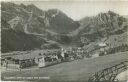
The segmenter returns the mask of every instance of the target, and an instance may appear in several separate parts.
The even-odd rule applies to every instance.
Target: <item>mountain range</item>
[[[66,45],[64,44],[79,46],[83,45],[83,42],[80,40],[83,39],[84,43],[84,44],[88,45],[93,42],[100,41],[104,38],[110,39],[108,38],[114,35],[120,35],[127,32],[128,25],[128,21],[127,16],[121,16],[111,11],[109,11],[105,13],[99,13],[98,15],[91,17],[86,17],[78,21],[75,21],[69,17],[61,11],[57,9],[50,9],[46,11],[40,9],[34,5],[32,4],[28,5],[20,4],[20,5],[9,2],[1,2],[1,50],[2,52],[19,51],[27,50],[40,49],[46,44],[52,45],[50,44],[56,44],[56,46],[60,46],[57,44]],[[58,48],[60,47],[55,47]]]
[[[80,42],[81,37],[84,38],[87,43],[90,42],[96,42],[94,41],[99,40],[106,37],[107,38],[109,38],[109,36],[114,35],[119,35],[125,32],[127,32],[128,26],[128,19],[123,16],[119,16],[121,15],[115,13],[111,11],[109,11],[105,13],[99,13],[98,15],[91,17],[86,17],[82,19],[78,22],[80,22],[80,27],[76,30],[69,34],[70,37],[71,35],[74,39],[74,41],[77,41],[78,38]]]

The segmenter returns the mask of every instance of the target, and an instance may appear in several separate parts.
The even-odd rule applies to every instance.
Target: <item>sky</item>
[[[85,17],[88,16],[94,16],[101,12],[106,12],[110,10],[115,12],[121,15],[128,15],[128,1],[28,1],[30,2],[26,1],[15,1],[16,5],[17,4],[23,3],[27,5],[29,4],[33,4],[37,6],[39,8],[43,10],[54,9],[58,9],[65,13],[66,15],[67,13],[67,16],[75,20],[80,20],[80,19]]]

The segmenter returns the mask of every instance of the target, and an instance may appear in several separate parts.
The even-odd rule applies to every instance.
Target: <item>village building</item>
[[[2,59],[1,61],[1,65],[4,66],[6,61],[8,64],[8,68],[11,68],[9,69],[14,68],[12,69],[16,68],[14,69],[23,68],[34,66],[38,64],[36,63],[35,62],[35,58],[38,57],[38,54],[36,53],[37,54],[33,53],[33,54],[29,52],[19,52],[21,53],[17,52],[13,52],[15,53],[7,53],[3,54],[1,59]]]

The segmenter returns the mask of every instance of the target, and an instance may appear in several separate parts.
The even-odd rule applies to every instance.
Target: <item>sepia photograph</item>
[[[97,1],[77,0],[60,0],[62,1],[56,0],[45,0],[41,1],[37,0],[33,1],[25,0],[24,1],[20,0],[16,1],[12,0],[8,1],[4,0],[0,2],[0,7],[1,15],[0,13],[1,23],[1,27],[0,31],[1,37],[0,39],[1,43],[1,48],[0,46],[1,52],[0,58],[1,66],[0,64],[1,81],[4,82],[11,81],[9,82],[17,81],[21,81],[25,82],[29,81],[44,82],[128,82],[128,1],[118,0],[109,1],[102,0]]]

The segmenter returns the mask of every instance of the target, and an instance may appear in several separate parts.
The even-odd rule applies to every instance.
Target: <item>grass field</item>
[[[31,79],[31,80],[37,80],[35,81],[46,82],[44,81],[49,82],[84,82],[82,81],[86,82],[88,80],[89,76],[91,76],[93,73],[105,68],[112,66],[121,62],[125,60],[127,60],[127,56],[128,56],[127,54],[128,52],[120,52],[122,53],[113,54],[111,55],[98,57],[96,58],[77,60],[70,62],[66,62],[52,66],[47,67],[38,69],[34,69],[18,71],[14,71],[10,72],[11,71],[3,72],[2,73],[2,79],[5,80],[24,80],[23,78],[21,79],[22,78],[16,79],[17,78],[13,79],[4,79],[7,77],[29,77],[27,78],[32,77],[42,77],[39,79]],[[44,77],[49,77],[48,79]],[[25,79],[26,80],[30,80],[30,79]]]

